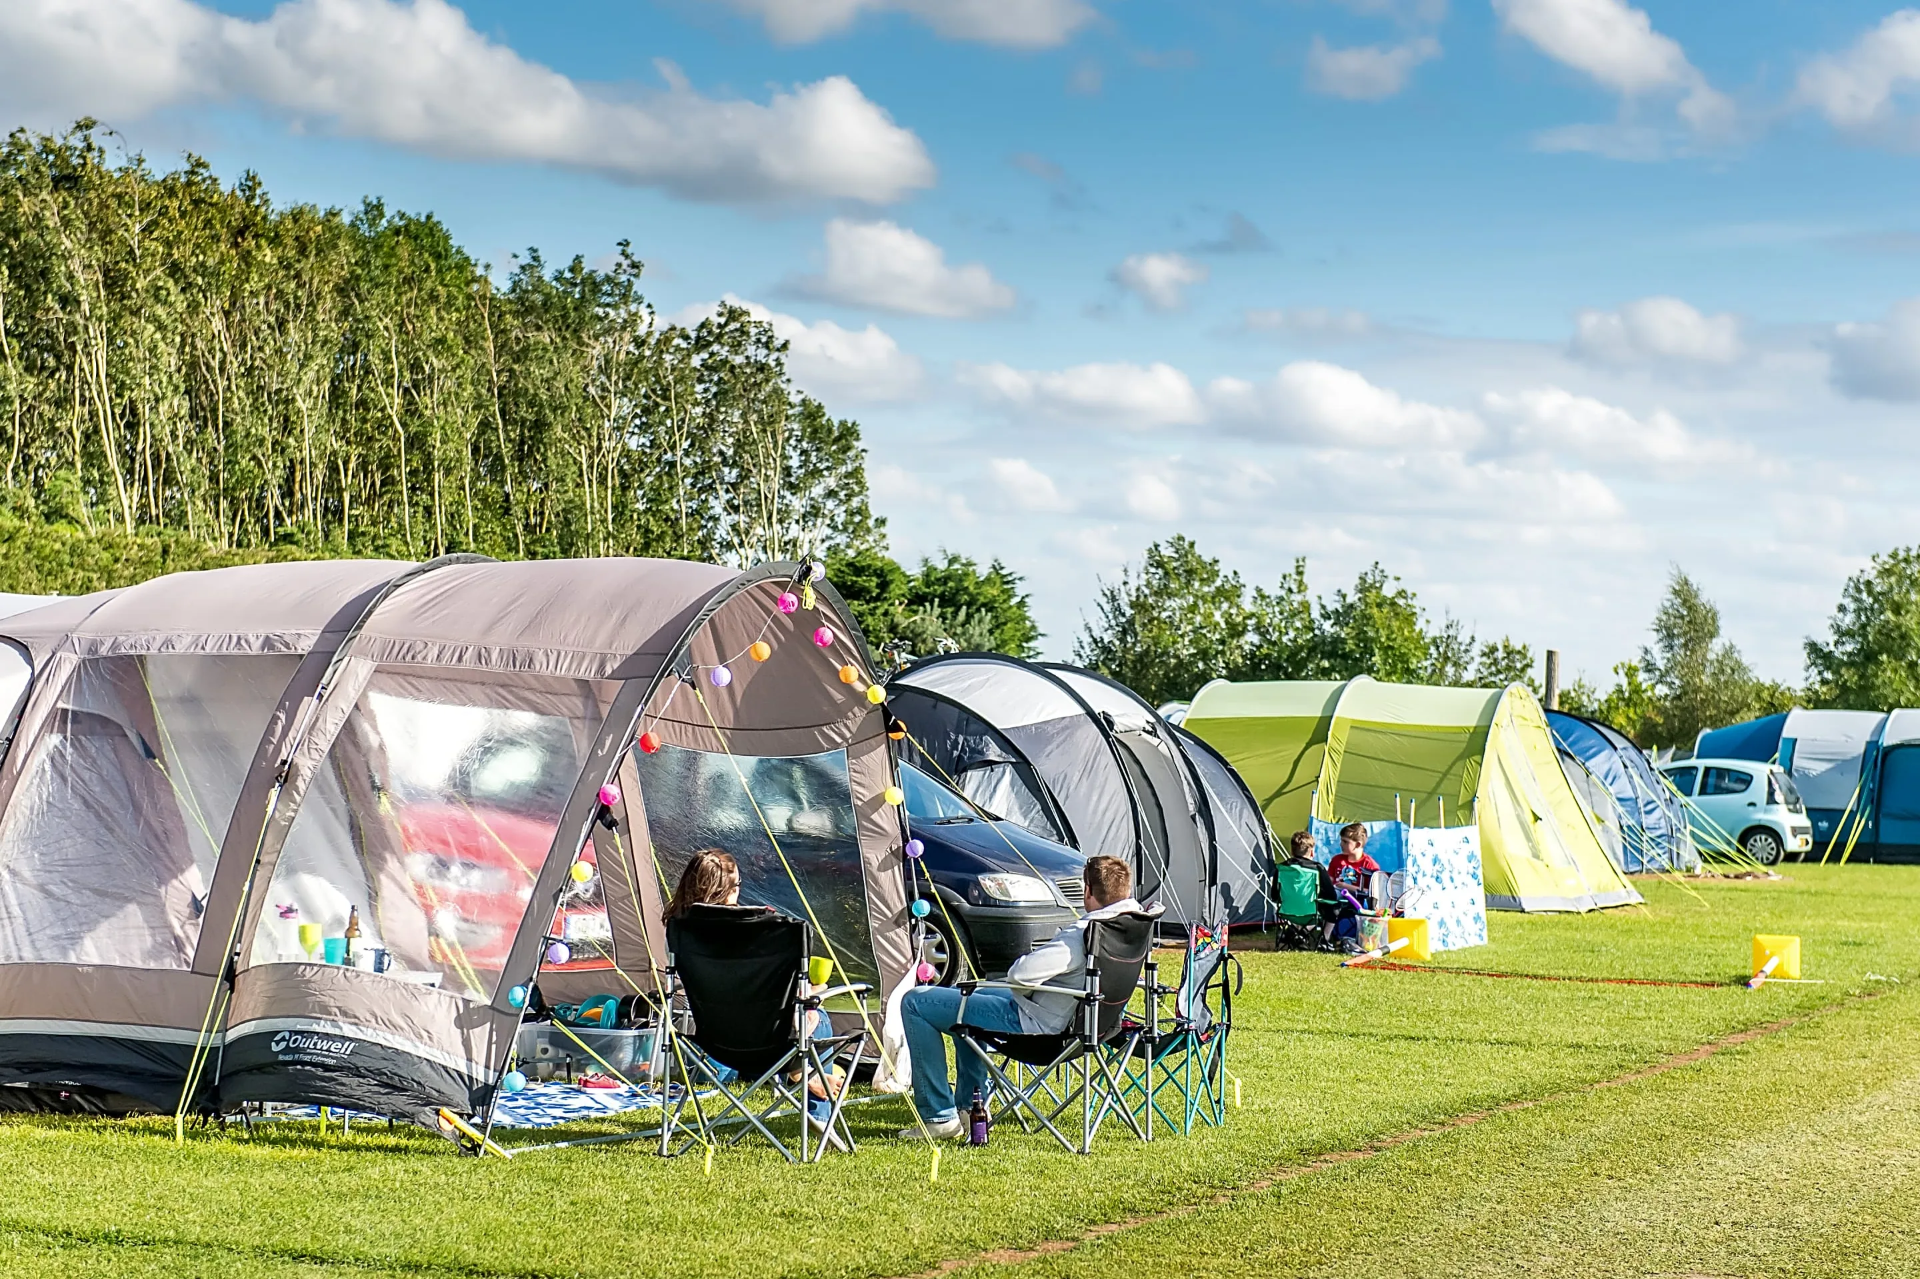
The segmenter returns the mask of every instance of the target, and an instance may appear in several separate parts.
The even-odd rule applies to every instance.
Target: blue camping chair
[[[1158,983],[1155,965],[1149,964],[1145,981],[1147,1022],[1141,1027],[1134,1051],[1141,1067],[1128,1075],[1129,1102],[1150,1141],[1156,1119],[1187,1134],[1200,1119],[1215,1127],[1224,1124],[1227,1040],[1231,1029],[1231,1000],[1244,980],[1238,959],[1228,950],[1228,931],[1223,920],[1192,926],[1178,987]],[[1162,1014],[1168,999],[1172,1000],[1171,1015]]]

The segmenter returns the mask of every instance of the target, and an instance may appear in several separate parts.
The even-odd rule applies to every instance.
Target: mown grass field
[[[1250,953],[1231,1054],[1243,1101],[1224,1129],[1143,1146],[1115,1131],[1085,1160],[1002,1126],[987,1149],[947,1148],[934,1184],[927,1147],[889,1135],[908,1119],[903,1101],[862,1108],[857,1155],[795,1170],[761,1147],[722,1152],[709,1179],[697,1157],[665,1162],[633,1145],[526,1155],[510,1163],[457,1159],[437,1137],[371,1128],[319,1136],[313,1124],[194,1134],[181,1150],[161,1122],[0,1121],[0,1255],[11,1275],[732,1275],[915,1275],[951,1262],[972,1274],[1471,1275],[1904,1275],[1920,1271],[1920,977],[1920,868],[1793,867],[1784,881],[1642,882],[1649,905],[1585,918],[1494,916],[1492,944],[1434,965],[1516,973],[1729,983],[1715,988],[1513,980],[1447,973],[1341,971],[1330,956]],[[1754,931],[1799,933],[1813,984],[1741,988]]]

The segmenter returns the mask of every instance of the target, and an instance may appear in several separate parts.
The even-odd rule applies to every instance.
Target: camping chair
[[[847,1088],[832,1089],[831,1109],[824,1129],[811,1145],[805,1105],[812,1080],[832,1080],[831,1062],[851,1047],[848,1082],[860,1068],[866,1040],[863,1031],[814,1039],[805,1033],[805,1016],[835,995],[852,995],[864,1007],[865,983],[840,985],[814,995],[806,993],[810,932],[805,921],[757,907],[697,905],[667,924],[666,1002],[683,995],[692,1024],[689,1030],[664,1017],[666,1060],[680,1071],[682,1088],[666,1110],[660,1133],[662,1155],[680,1154],[696,1144],[711,1145],[721,1127],[740,1126],[727,1143],[733,1145],[756,1131],[793,1163],[797,1156],[767,1125],[792,1112],[801,1116],[798,1162],[817,1162],[836,1135],[849,1152],[854,1145],[842,1113]],[[751,1100],[764,1088],[765,1103]]]
[[[1191,1133],[1196,1118],[1218,1127],[1225,1122],[1226,1041],[1231,1028],[1231,999],[1243,979],[1237,958],[1229,953],[1227,926],[1220,919],[1191,928],[1180,983],[1176,988],[1158,983],[1155,963],[1146,964],[1147,1019],[1134,1050],[1144,1064],[1141,1074],[1128,1078],[1127,1092],[1151,1141],[1155,1116],[1184,1133]],[[1179,1118],[1168,1113],[1169,1094],[1178,1098]],[[1163,1002],[1171,995],[1173,1002],[1172,1016],[1162,1019]]]
[[[1068,1150],[1086,1155],[1104,1118],[1116,1113],[1142,1141],[1147,1136],[1125,1102],[1126,1075],[1141,1029],[1123,1017],[1153,946],[1158,912],[1137,911],[1084,921],[1087,965],[1079,985],[1049,984],[1047,988],[1077,995],[1081,1004],[1067,1030],[1057,1035],[1007,1034],[960,1025],[953,1030],[957,1051],[977,1052],[986,1066],[989,1090],[1005,1093],[1007,1107],[1029,1132],[1036,1121]],[[1082,1113],[1078,1145],[1056,1123],[1077,1103]],[[979,989],[1013,989],[1009,984],[963,981],[959,988],[967,995]]]
[[[1316,868],[1282,862],[1276,869],[1275,880],[1278,897],[1278,919],[1283,942],[1294,948],[1307,949],[1318,947],[1322,940],[1322,907],[1330,904],[1319,899],[1320,873]]]

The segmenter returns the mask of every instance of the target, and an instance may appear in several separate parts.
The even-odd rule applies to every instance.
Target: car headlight
[[[990,897],[1000,901],[1028,903],[1053,903],[1055,899],[1054,889],[1045,881],[1031,876],[1015,874],[989,874],[980,876],[978,881],[983,891]]]

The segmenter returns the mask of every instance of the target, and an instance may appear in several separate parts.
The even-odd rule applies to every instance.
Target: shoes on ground
[[[947,1120],[939,1122],[927,1122],[923,1125],[914,1125],[900,1130],[899,1136],[904,1139],[917,1140],[928,1138],[935,1140],[951,1140],[963,1137],[967,1132],[968,1125],[960,1116],[956,1115]]]

